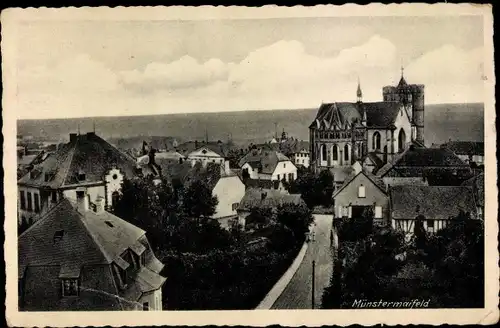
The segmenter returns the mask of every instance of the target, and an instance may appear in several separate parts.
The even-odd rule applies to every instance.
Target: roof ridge
[[[75,151],[76,151],[76,147],[78,142],[78,138],[76,138],[75,142],[72,148],[69,150],[69,154],[67,155],[69,158],[68,163],[69,161],[69,163],[65,169],[65,171],[62,178],[62,182],[61,187],[64,186],[66,181],[67,175],[69,171],[72,166],[72,163]]]
[[[73,207],[73,209],[78,215],[80,219],[79,221],[82,223],[85,228],[85,229],[98,248],[99,250],[103,255],[106,260],[110,263],[115,259],[110,256],[104,251],[104,247],[97,239],[95,234],[89,227],[85,219],[85,215]]]
[[[41,222],[46,219],[49,214],[53,212],[56,208],[60,207],[62,203],[66,201],[69,202],[66,198],[64,198],[54,206],[48,209],[47,212],[43,213],[37,221],[35,222],[22,233],[19,235],[18,239],[25,234],[34,227],[40,224],[40,222]]]

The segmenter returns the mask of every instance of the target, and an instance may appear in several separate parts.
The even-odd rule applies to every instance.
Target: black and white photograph
[[[210,316],[215,320],[224,313],[241,313],[250,321],[269,313],[266,324],[307,325],[307,317],[321,316],[321,324],[374,323],[447,323],[498,322],[498,273],[494,85],[491,7],[466,5],[408,5],[309,8],[264,8],[194,7],[17,9],[2,11],[2,45],[5,195],[6,215],[7,307],[16,325],[82,325],[87,319],[97,326],[108,315],[124,325],[169,323],[169,314]],[[70,314],[65,321],[43,318],[44,314]],[[114,311],[138,311],[127,317]],[[318,312],[298,312],[294,310],[330,310]]]

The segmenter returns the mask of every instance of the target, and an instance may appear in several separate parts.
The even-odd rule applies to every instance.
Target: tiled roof
[[[227,157],[228,154],[231,148],[230,146],[222,142],[215,142],[211,141],[207,142],[201,142],[189,141],[179,145],[176,149],[181,154],[188,157],[188,154],[203,147],[205,147],[216,153],[222,157]]]
[[[180,181],[183,181],[185,176],[186,176],[192,167],[191,163],[185,161],[180,164],[178,160],[166,159],[160,159],[155,160],[157,165],[161,168],[161,175],[165,178],[170,181],[177,179]]]
[[[43,187],[55,189],[68,185],[81,183],[78,179],[79,172],[85,173],[85,183],[102,181],[107,172],[115,167],[121,170],[129,179],[137,175],[136,169],[137,165],[134,158],[121,152],[103,139],[92,133],[87,133],[89,134],[76,136],[74,140],[64,145],[32,170],[32,173],[27,174],[20,179],[17,183],[38,187]],[[46,181],[46,173],[52,177]]]
[[[281,205],[288,204],[301,205],[305,206],[304,202],[299,194],[289,194],[283,193],[279,191],[270,189],[264,189],[251,188],[247,189],[243,198],[240,203],[238,210],[249,211],[255,208],[275,208]],[[265,194],[264,200],[263,198],[263,194]]]
[[[253,149],[248,152],[243,158],[241,158],[238,164],[241,168],[245,163],[251,163],[252,167],[260,162],[259,173],[268,174],[272,174],[279,162],[290,161],[289,158],[278,151]]]
[[[232,171],[225,172],[223,167],[219,164],[213,163],[207,163],[207,167],[203,167],[200,163],[197,163],[188,171],[183,180],[185,186],[187,186],[191,183],[195,181],[201,181],[207,184],[209,189],[213,190],[220,179],[231,177],[238,177],[238,175]]]
[[[403,153],[396,155],[392,161],[384,165],[377,173],[377,175],[382,176],[388,173],[391,169],[404,170],[411,170],[411,168],[469,168],[469,166],[465,163],[452,152],[446,149],[438,148],[428,148],[408,147]]]
[[[451,141],[446,143],[441,146],[442,148],[446,148],[458,155],[475,155],[484,156],[484,142],[461,141]]]
[[[166,279],[157,275],[163,267],[153,254],[145,236],[144,231],[125,221],[107,212],[97,213],[90,211],[80,212],[71,201],[64,199],[51,209],[39,220],[18,238],[18,259],[21,276],[25,284],[24,300],[26,309],[41,310],[59,310],[66,309],[77,310],[120,309],[131,306],[141,295],[141,288],[150,290]],[[132,281],[125,290],[118,290],[112,274],[110,262],[123,263],[126,268],[131,265],[119,256],[128,248],[133,249],[146,249],[146,273],[139,272],[138,278]],[[60,279],[64,277],[81,277],[81,292],[79,297],[73,299],[60,297],[59,293]],[[137,289],[135,285],[140,285],[139,294],[133,291]],[[118,297],[127,296],[124,300]],[[136,244],[141,242],[142,248]]]
[[[358,126],[363,118],[363,114],[366,113],[367,127],[378,127],[385,128],[389,127],[394,123],[401,106],[398,102],[351,103],[343,102],[332,103],[322,104],[319,109],[314,122],[310,125],[313,127],[330,130],[336,129],[341,130],[348,128],[352,125]]]
[[[375,102],[373,103],[362,103],[361,106],[366,112],[367,123],[367,127],[390,127],[395,122],[396,118],[401,106],[398,102]]]
[[[484,173],[481,173],[477,175],[466,181],[461,185],[465,186],[469,186],[473,189],[477,204],[484,207],[485,198],[484,187]]]
[[[430,186],[408,185],[398,185],[390,188],[390,198],[392,210],[392,217],[395,219],[413,219],[422,214],[427,219],[435,219],[440,220],[454,218],[459,214],[460,210],[471,213],[475,213],[475,205],[473,193],[471,187],[461,186]]]

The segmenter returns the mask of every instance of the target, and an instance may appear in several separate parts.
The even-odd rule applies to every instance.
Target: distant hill
[[[210,140],[218,140],[227,141],[230,137],[236,144],[259,143],[269,141],[277,132],[279,136],[284,128],[290,136],[300,140],[309,141],[309,126],[316,114],[317,108],[313,109],[279,110],[269,110],[234,112],[180,114],[153,115],[149,116],[84,118],[35,120],[18,120],[18,134],[30,135],[37,139],[48,140],[68,140],[70,132],[76,132],[79,126],[82,133],[92,130],[95,122],[96,133],[104,138],[123,146],[123,139],[131,139],[126,143],[141,147],[143,138],[149,138],[161,144],[165,142],[171,142],[174,137],[178,142],[193,140],[204,140],[206,132]],[[425,141],[428,146],[434,143],[444,143],[450,139],[457,140],[484,141],[484,106],[481,102],[472,104],[449,104],[427,105],[425,109]],[[172,138],[161,139],[168,136]]]

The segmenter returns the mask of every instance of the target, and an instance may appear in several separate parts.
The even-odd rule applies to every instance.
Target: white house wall
[[[290,161],[283,161],[278,163],[272,175],[271,181],[272,180],[282,180],[284,176],[286,181],[290,181],[289,180],[288,174],[293,174],[293,180],[297,180],[297,169],[295,165]],[[278,175],[279,175],[279,179],[278,179]]]
[[[162,306],[162,291],[160,287],[159,289],[151,292],[145,293],[144,293],[138,301],[141,305],[142,307],[147,301],[148,305],[149,311],[160,311],[163,309]]]
[[[245,186],[238,176],[234,176],[230,177],[224,177],[219,180],[216,185],[212,191],[212,194],[218,198],[218,204],[216,208],[216,212],[213,216],[214,220],[215,219],[232,216],[236,216],[237,214],[236,210],[237,206],[236,205],[233,211],[233,204],[239,204],[244,196],[245,194]]]

